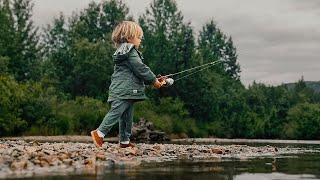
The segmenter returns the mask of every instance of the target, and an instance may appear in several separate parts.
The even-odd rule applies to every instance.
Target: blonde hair
[[[139,37],[143,36],[143,31],[141,27],[135,22],[131,21],[122,21],[122,22],[118,24],[115,28],[112,33],[112,40],[116,46],[118,46],[122,43],[128,42],[129,39],[137,38],[141,38]]]

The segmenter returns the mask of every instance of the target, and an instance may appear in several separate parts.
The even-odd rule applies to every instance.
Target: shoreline
[[[176,139],[170,140],[174,143],[216,143],[220,144],[227,143],[232,143],[251,144],[292,144],[311,145],[320,145],[320,140],[284,140],[278,139],[235,139],[215,138],[186,138],[184,139]]]
[[[179,139],[172,139],[169,141],[163,143],[185,144],[194,144],[192,143],[200,144],[204,143],[205,144],[225,144],[223,143],[233,144],[237,143],[242,144],[294,144],[309,145],[307,144],[314,145],[320,145],[320,140],[296,140],[274,139],[236,139],[216,138],[183,138]],[[0,140],[13,140],[11,141],[23,140],[27,142],[35,141],[38,142],[73,142],[88,143],[92,143],[92,140],[90,136],[72,135],[64,135],[62,136],[31,136],[9,137],[1,137]],[[107,138],[103,138],[105,142],[114,143],[118,142],[118,137],[111,137]]]
[[[153,144],[138,143],[135,148],[120,148],[118,143],[113,143],[105,142],[102,148],[96,148],[93,143],[69,142],[47,142],[43,143],[35,141],[28,142],[24,140],[6,140],[0,139],[0,179],[9,177],[14,178],[40,176],[65,175],[100,175],[110,168],[133,168],[151,165],[158,163],[174,162],[182,160],[199,161],[203,160],[219,162],[227,160],[235,160],[246,161],[255,158],[265,158],[270,157],[274,158],[290,154],[313,153],[320,153],[319,149],[316,150],[305,148],[280,147],[268,145],[257,147],[253,146],[233,144],[234,145],[220,145],[214,144],[208,145],[190,144],[186,145],[180,144],[161,144],[157,143]]]

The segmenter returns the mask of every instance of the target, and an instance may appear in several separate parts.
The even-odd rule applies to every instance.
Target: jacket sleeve
[[[130,68],[137,77],[141,79],[147,84],[152,84],[155,82],[156,78],[155,74],[151,71],[149,67],[143,63],[140,57],[136,51],[136,50],[133,49],[131,53],[129,55],[128,60]]]

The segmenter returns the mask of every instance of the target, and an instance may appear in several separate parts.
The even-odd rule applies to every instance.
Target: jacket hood
[[[113,59],[116,64],[120,63],[121,62],[129,57],[129,53],[134,47],[134,45],[130,43],[122,43],[117,49],[114,53],[113,55]]]

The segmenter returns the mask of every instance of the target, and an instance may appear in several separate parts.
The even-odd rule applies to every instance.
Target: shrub
[[[288,122],[285,126],[285,130],[284,128],[285,133],[288,138],[303,139],[319,139],[320,137],[320,105],[318,104],[304,103],[300,103],[290,109],[288,113],[288,117],[287,118]]]
[[[21,105],[25,96],[19,85],[12,77],[8,76],[4,76],[0,75],[0,136],[9,135],[15,135],[19,134],[26,129],[27,122],[21,118],[21,112],[22,114]]]
[[[189,118],[189,113],[185,108],[183,102],[178,99],[168,98],[162,98],[159,103],[152,102],[149,100],[142,102],[138,103],[135,107],[135,112],[134,121],[138,121],[140,118],[144,118],[149,121],[153,122],[156,128],[170,134],[176,134],[187,133],[188,136],[199,136],[199,131],[197,127],[196,123],[194,119]]]

